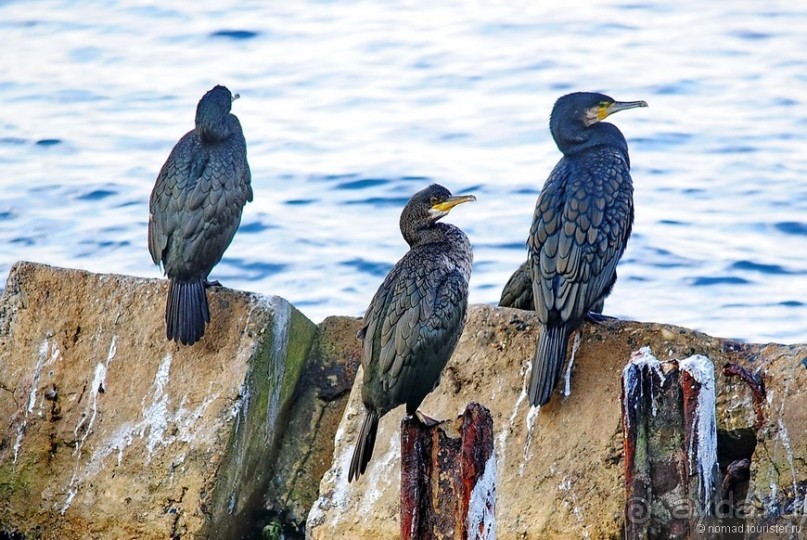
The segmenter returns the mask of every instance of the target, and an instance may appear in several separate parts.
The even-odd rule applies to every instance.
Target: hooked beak
[[[648,107],[648,104],[642,100],[637,101],[625,102],[613,102],[610,106],[602,108],[600,111],[599,120],[602,120],[610,115],[623,110],[637,108]]]
[[[240,94],[236,93],[234,94],[233,94],[231,99],[231,103],[235,101],[240,98]]]
[[[442,202],[435,205],[430,208],[435,211],[447,213],[454,207],[462,203],[476,201],[476,197],[473,195],[463,195],[459,196],[453,196]]]

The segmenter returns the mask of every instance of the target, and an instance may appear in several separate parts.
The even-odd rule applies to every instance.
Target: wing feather
[[[365,370],[365,380],[372,378],[379,380],[384,396],[368,397],[379,410],[387,410],[401,403],[414,401],[418,404],[433,386],[423,387],[424,381],[436,381],[442,368],[456,345],[466,312],[468,287],[467,281],[457,269],[439,265],[424,265],[408,254],[389,273],[371,302],[366,312],[363,325],[362,364]]]
[[[558,319],[565,321],[578,321],[609,292],[615,278],[616,266],[623,252],[633,222],[632,186],[627,162],[621,151],[608,148],[593,149],[586,160],[570,160],[563,158],[551,173],[537,202],[528,244],[536,310],[543,324]]]

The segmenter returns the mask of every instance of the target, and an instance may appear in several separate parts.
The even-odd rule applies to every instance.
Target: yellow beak
[[[446,200],[431,207],[434,210],[441,212],[448,212],[454,207],[462,203],[476,201],[476,197],[473,195],[464,195],[460,196],[453,196]]]
[[[648,105],[645,101],[641,100],[640,101],[624,102],[614,102],[607,106],[599,109],[598,119],[602,120],[614,113],[624,110],[643,107],[648,107]]]

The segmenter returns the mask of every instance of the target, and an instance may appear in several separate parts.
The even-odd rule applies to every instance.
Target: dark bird
[[[513,273],[504,287],[498,305],[504,307],[510,307],[518,309],[534,311],[532,284],[532,278],[529,261],[526,261]]]
[[[617,111],[647,106],[645,101],[618,102],[605,95],[594,93],[572,93],[557,100],[550,116],[550,131],[563,156],[550,174],[537,201],[527,245],[535,311],[543,327],[536,348],[529,387],[530,402],[535,406],[547,403],[560,376],[565,359],[568,337],[587,317],[597,318],[589,312],[601,313],[604,300],[610,293],[616,280],[616,267],[626,247],[634,217],[633,192],[627,142],[617,127],[602,120]]]
[[[206,281],[212,269],[219,262],[238,229],[243,207],[247,201],[252,201],[251,175],[246,154],[246,143],[238,118],[230,113],[232,103],[239,95],[233,96],[227,88],[219,85],[207,92],[197,105],[194,129],[184,135],[174,147],[158,176],[150,200],[150,213],[148,227],[148,246],[154,263],[162,266],[170,281],[165,313],[167,339],[190,345],[202,338],[210,316],[205,288],[219,283]]]
[[[372,455],[379,418],[399,405],[406,404],[406,415],[414,415],[425,396],[437,386],[441,372],[454,350],[464,327],[473,254],[468,238],[460,229],[452,225],[438,222],[456,205],[477,199],[472,195],[454,196],[444,187],[434,184],[414,195],[403,209],[400,219],[400,230],[410,249],[388,274],[373,298],[365,314],[362,327],[357,336],[362,341],[361,360],[364,373],[362,397],[365,408],[365,416],[350,465],[348,482],[364,473]]]

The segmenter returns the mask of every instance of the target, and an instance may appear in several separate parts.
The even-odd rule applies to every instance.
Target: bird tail
[[[210,322],[210,313],[205,291],[205,280],[187,281],[180,281],[171,279],[168,294],[165,313],[166,331],[167,339],[177,341],[185,345],[191,345],[198,341],[204,334],[206,323]]]
[[[546,404],[550,399],[554,388],[560,377],[565,359],[568,336],[568,325],[562,324],[558,326],[545,326],[539,338],[536,349],[529,386],[529,399],[533,406]]]
[[[367,409],[353,455],[350,466],[348,478],[348,482],[351,482],[365,472],[367,465],[371,459],[374,447],[378,425],[379,415],[377,411],[373,409]]]

